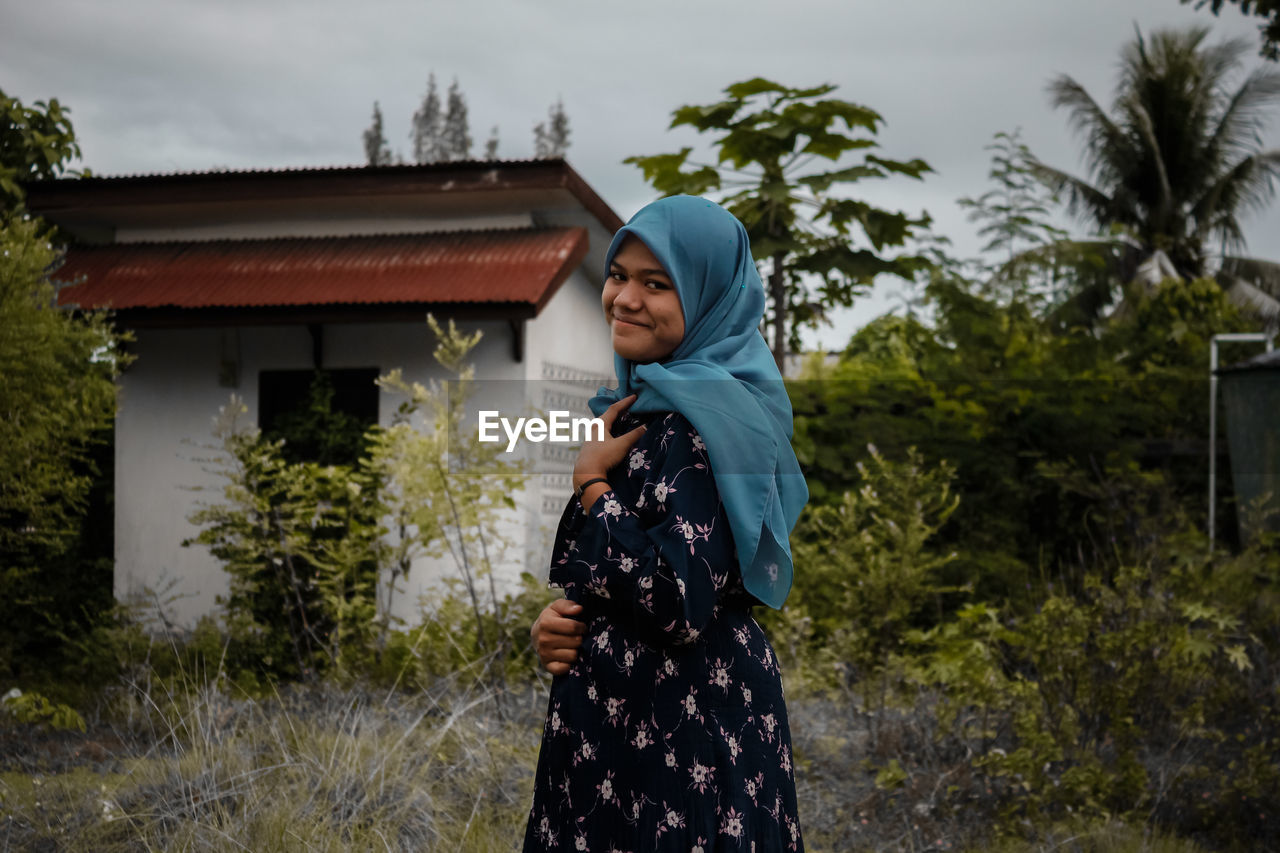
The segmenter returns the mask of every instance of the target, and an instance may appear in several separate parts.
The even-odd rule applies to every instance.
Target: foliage
[[[1208,255],[1216,241],[1227,254],[1245,246],[1239,214],[1264,207],[1274,193],[1274,180],[1280,173],[1280,150],[1260,151],[1259,132],[1280,100],[1280,71],[1255,70],[1233,89],[1228,84],[1240,69],[1245,45],[1237,40],[1207,45],[1208,28],[1156,31],[1148,41],[1139,33],[1123,50],[1115,97],[1109,114],[1074,78],[1060,74],[1048,86],[1053,106],[1068,109],[1073,127],[1084,137],[1088,178],[1080,178],[1037,161],[1032,164],[1038,175],[1066,199],[1068,208],[1101,230],[1119,235],[1119,251],[1113,255],[1114,278],[1123,284],[1132,281],[1146,261],[1160,254],[1183,279],[1199,278],[1209,272]],[[1280,315],[1280,267],[1249,258],[1247,266],[1224,264],[1224,283],[1240,304],[1249,304],[1265,318]],[[1165,275],[1143,276],[1156,282]]]
[[[986,239],[981,252],[996,259],[981,264],[986,293],[998,299],[1051,303],[1056,302],[1064,271],[1058,248],[1068,234],[1050,221],[1050,211],[1056,200],[1034,174],[1032,153],[1021,139],[1020,129],[1012,133],[998,132],[985,150],[992,151],[992,165],[988,176],[994,187],[977,198],[960,198],[958,204],[969,211],[968,220],[982,224],[977,235]]]
[[[512,638],[494,576],[494,563],[504,544],[495,531],[500,512],[513,506],[510,494],[522,485],[522,467],[499,458],[500,446],[482,443],[462,422],[474,383],[474,369],[465,361],[481,334],[464,335],[451,321],[446,331],[431,317],[427,319],[438,340],[434,358],[455,379],[430,386],[406,382],[398,369],[377,380],[383,388],[406,396],[390,426],[366,430],[360,457],[345,465],[287,458],[285,442],[239,426],[236,419],[247,409],[236,399],[223,411],[214,435],[222,442],[217,473],[224,482],[222,501],[201,507],[190,520],[205,529],[186,544],[206,544],[231,576],[231,590],[224,602],[230,633],[260,660],[265,674],[286,678],[309,677],[321,671],[349,672],[378,663],[391,641],[393,598],[416,558],[450,555],[459,569],[461,590],[466,594],[476,641],[475,657],[505,658]],[[302,437],[348,444],[355,426],[330,410],[326,384],[315,382],[309,410],[289,431]],[[427,418],[425,431],[413,422],[418,415]]]
[[[448,91],[443,106],[437,92],[434,73],[430,73],[428,81],[428,86],[421,105],[412,118],[411,137],[413,141],[414,161],[422,164],[469,159],[472,142],[470,135],[466,101],[455,78]]]
[[[1066,235],[1063,231],[1047,221],[1051,199],[1045,197],[1043,185],[1035,181],[1030,166],[1032,154],[1021,140],[1020,128],[1012,133],[997,132],[992,143],[984,148],[992,153],[992,166],[988,176],[996,186],[976,199],[962,198],[958,203],[970,212],[969,220],[984,223],[977,234],[988,239],[981,251],[1002,254],[1009,263],[1021,252],[1023,243],[1032,248],[1052,242]]]
[[[88,170],[70,170],[68,163],[82,154],[68,115],[70,111],[55,98],[47,102],[37,101],[29,108],[0,89],[0,211],[20,211],[25,194],[20,182],[35,179],[46,179],[66,175],[89,176]]]
[[[458,679],[474,679],[486,682],[495,691],[495,699],[504,710],[508,705],[501,692],[511,692],[543,673],[529,638],[529,628],[542,610],[558,595],[527,573],[523,573],[518,588],[507,592],[491,607],[485,608],[477,619],[462,580],[447,578],[440,592],[422,600],[422,618],[416,626],[398,628],[388,633],[381,657],[361,674],[374,683],[408,689],[430,689],[435,685]]]
[[[469,130],[468,110],[464,95],[460,92],[459,83],[455,77],[447,93],[446,109],[440,132],[440,141],[447,160],[465,160],[470,158],[472,142]]]
[[[915,678],[944,692],[938,709],[944,733],[974,745],[974,767],[1003,792],[1001,811],[1010,829],[1023,819],[1037,825],[1065,817],[1152,816],[1183,831],[1212,833],[1221,841],[1263,837],[1267,812],[1275,813],[1276,768],[1257,764],[1251,756],[1280,747],[1279,717],[1268,673],[1258,677],[1254,666],[1275,653],[1275,584],[1279,578],[1274,554],[1254,551],[1211,569],[1201,536],[1172,536],[1144,563],[1129,563],[1121,544],[1117,560],[1088,573],[1079,589],[1050,586],[1035,612],[1022,616],[991,602],[964,606],[955,618],[913,635]],[[1261,591],[1267,598],[1262,608],[1252,601]],[[1209,580],[1210,571],[1222,572],[1224,579]],[[1223,821],[1224,807],[1237,814]],[[1250,805],[1234,807],[1242,795]]]
[[[669,154],[630,157],[623,161],[640,167],[646,179],[663,195],[719,193],[725,206],[745,224],[756,260],[768,262],[768,296],[772,307],[773,353],[780,364],[787,349],[799,348],[799,328],[819,326],[832,306],[847,306],[867,290],[875,276],[886,273],[909,278],[928,264],[915,255],[883,255],[885,248],[902,246],[930,221],[926,213],[915,219],[847,196],[845,189],[856,181],[902,175],[918,179],[931,169],[922,160],[896,161],[871,153],[882,116],[865,106],[825,96],[837,88],[829,84],[798,90],[756,77],[725,88],[726,99],[712,104],[682,106],[673,112],[672,128],[689,125],[700,133],[717,132],[715,165],[690,162],[691,147]],[[819,157],[834,165],[826,171],[805,171]],[[840,164],[847,153],[862,152],[861,162]],[[871,248],[855,247],[855,232],[859,232]]]
[[[220,474],[226,481],[223,503],[205,506],[192,513],[191,522],[205,529],[184,544],[203,543],[223,564],[230,578],[230,591],[223,603],[237,634],[255,638],[264,671],[304,678],[329,665],[340,665],[344,649],[368,647],[376,610],[377,566],[384,550],[375,482],[366,472],[346,466],[287,461],[282,454],[283,442],[264,439],[256,429],[242,429],[237,421],[248,409],[235,397],[221,413],[213,435],[223,443]]]
[[[23,692],[15,687],[0,700],[0,708],[6,711],[18,722],[35,725],[47,725],[54,729],[75,729],[82,732],[86,731],[86,725],[82,716],[74,709],[64,703],[52,702],[42,694],[33,691]]]
[[[1237,555],[1209,554],[1203,533],[1190,528],[1162,475],[1127,469],[1092,472],[1065,465],[1041,473],[1099,510],[1076,530],[1082,564],[1076,575],[1027,573],[1027,590],[1003,588],[987,579],[962,596],[946,588],[938,569],[947,560],[938,525],[955,503],[945,488],[950,472],[888,461],[874,450],[865,460],[861,492],[804,519],[797,531],[797,586],[786,612],[769,615],[765,624],[783,660],[801,789],[819,821],[806,824],[835,848],[859,847],[878,837],[885,822],[904,814],[917,847],[941,838],[987,850],[994,834],[1023,844],[1062,835],[1065,826],[1088,835],[1112,821],[1177,833],[1221,849],[1250,849],[1267,835],[1277,809],[1280,776],[1270,756],[1280,747],[1280,710],[1274,689],[1280,636],[1280,563],[1273,540]],[[838,521],[834,526],[814,525],[813,517]],[[841,793],[833,802],[826,792],[833,784]]]
[[[1099,336],[1060,333],[1055,324],[1019,302],[1002,304],[978,295],[963,281],[938,277],[926,288],[927,303],[937,321],[934,329],[913,318],[885,316],[856,333],[838,363],[790,384],[795,420],[794,446],[807,476],[813,503],[835,505],[845,491],[860,488],[859,448],[873,442],[888,458],[901,458],[908,447],[920,448],[929,467],[945,460],[956,469],[955,491],[966,498],[939,533],[939,547],[956,551],[956,560],[943,571],[943,581],[956,586],[972,580],[980,600],[998,589],[1018,598],[1040,574],[1076,573],[1081,551],[1103,549],[1106,542],[1082,539],[1089,518],[1125,519],[1137,508],[1110,498],[1101,506],[1045,474],[1056,465],[1094,475],[1104,469],[1133,467],[1163,471],[1178,487],[1167,499],[1200,511],[1206,486],[1203,457],[1189,454],[1206,440],[1208,417],[1204,380],[1209,336],[1243,327],[1236,313],[1212,281],[1167,281],[1155,292],[1132,300],[1132,312],[1116,318]]]
[[[448,151],[445,145],[442,133],[443,127],[443,116],[433,71],[429,76],[427,89],[421,105],[412,118],[411,138],[413,143],[413,158],[415,163],[432,163],[449,159]]]
[[[122,340],[104,313],[59,309],[56,300],[56,287],[47,277],[60,257],[36,222],[9,216],[0,223],[0,376],[0,509],[0,584],[5,590],[0,610],[0,673],[10,669],[16,654],[47,653],[60,642],[60,635],[83,623],[87,615],[80,609],[101,603],[89,579],[97,568],[81,561],[84,518],[97,473],[97,446],[109,438],[116,405],[114,378],[127,360],[119,348]],[[88,593],[82,598],[66,595],[75,589]]]
[[[570,134],[569,120],[564,108],[563,101],[558,99],[550,108],[546,122],[539,122],[534,129],[534,156],[538,158],[558,158],[564,156],[570,144],[569,140]]]
[[[384,512],[399,540],[389,562],[389,592],[397,580],[406,576],[413,558],[422,555],[436,557],[448,554],[455,564],[472,607],[481,647],[492,652],[502,648],[501,636],[490,640],[484,631],[482,582],[488,586],[490,607],[499,605],[493,563],[505,544],[496,530],[499,514],[515,505],[510,495],[523,485],[524,466],[503,459],[500,445],[480,442],[474,430],[467,429],[463,421],[475,383],[474,367],[465,362],[469,352],[480,340],[481,332],[468,335],[459,332],[451,319],[446,331],[429,314],[428,323],[438,341],[433,357],[454,379],[429,386],[405,381],[398,369],[379,379],[380,386],[405,396],[390,427],[372,436],[369,467],[387,484],[383,494]],[[429,419],[430,430],[415,429],[412,418],[420,413]]]
[[[498,131],[498,126],[494,125],[491,130],[489,138],[485,141],[484,159],[490,161],[498,159],[499,136]]]
[[[1274,61],[1280,59],[1280,0],[1180,0],[1184,3],[1195,2],[1195,8],[1199,9],[1209,4],[1213,15],[1218,15],[1225,2],[1238,4],[1242,14],[1255,16],[1266,19],[1259,27],[1263,41],[1259,54]]]
[[[367,165],[372,166],[382,166],[394,164],[394,158],[389,147],[383,128],[383,119],[379,104],[376,100],[373,107],[372,120],[370,127],[365,130],[362,137]]]
[[[918,316],[880,318],[858,333],[834,367],[814,362],[789,387],[796,416],[795,445],[814,500],[796,531],[797,581],[792,603],[769,623],[789,680],[788,695],[848,706],[846,729],[823,722],[824,736],[797,740],[797,764],[812,760],[852,792],[824,830],[833,847],[850,847],[873,824],[912,807],[908,836],[918,847],[951,837],[985,849],[994,833],[1021,844],[1119,820],[1223,847],[1245,849],[1265,836],[1279,806],[1275,765],[1260,758],[1280,749],[1280,712],[1274,693],[1280,574],[1273,544],[1232,556],[1209,553],[1200,525],[1204,515],[1205,368],[1210,335],[1244,328],[1241,318],[1213,280],[1171,278],[1125,295],[1124,308],[1090,334],[1069,330],[1016,296],[998,296],[942,267],[924,290],[929,326]],[[835,771],[841,760],[860,769]]]
[[[365,425],[359,417],[333,407],[335,392],[332,379],[327,371],[317,370],[308,389],[308,396],[305,407],[286,412],[276,419],[265,437],[273,441],[283,440],[282,454],[288,462],[312,461],[322,466],[335,465],[354,466],[366,447]]]
[[[785,610],[766,613],[761,623],[781,636],[784,661],[800,669],[812,686],[849,687],[855,684],[869,692],[884,674],[891,657],[900,653],[908,629],[935,621],[949,594],[960,591],[941,584],[938,572],[953,556],[932,550],[930,541],[955,510],[959,501],[950,491],[954,472],[946,463],[930,468],[916,448],[908,448],[902,462],[885,458],[875,447],[868,447],[868,456],[857,463],[861,485],[843,493],[835,503],[809,505],[793,534],[797,570],[795,584]],[[812,651],[800,655],[797,643]]]

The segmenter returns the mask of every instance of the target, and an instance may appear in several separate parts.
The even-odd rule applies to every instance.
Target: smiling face
[[[611,329],[613,348],[618,355],[635,362],[660,361],[671,354],[684,337],[685,326],[682,308],[673,281],[650,250],[641,240],[628,235],[614,256],[602,293],[602,305]]]

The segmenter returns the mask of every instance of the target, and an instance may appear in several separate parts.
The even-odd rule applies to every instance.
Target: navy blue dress
[[[578,657],[567,674],[553,679],[523,849],[527,851],[591,851],[595,853],[658,851],[803,851],[796,806],[791,743],[779,669],[771,646],[750,612],[759,603],[742,586],[727,516],[721,506],[702,438],[678,412],[636,417],[627,412],[615,422],[615,434],[649,423],[624,464],[610,473],[610,488],[585,512],[575,497],[563,513],[553,550],[549,581],[584,606],[579,616],[588,625]]]

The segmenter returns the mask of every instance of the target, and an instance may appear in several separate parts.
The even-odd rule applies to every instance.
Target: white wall
[[[579,416],[592,416],[585,403],[601,384],[614,384],[612,352],[608,328],[604,320],[600,300],[601,281],[594,280],[580,268],[573,273],[536,321],[529,324],[525,365],[529,405],[545,415],[550,409],[566,409]],[[532,532],[524,557],[527,571],[544,582],[548,574],[549,558],[556,525],[571,494],[571,471],[577,448],[545,444],[529,448],[540,500],[527,502],[525,523]]]

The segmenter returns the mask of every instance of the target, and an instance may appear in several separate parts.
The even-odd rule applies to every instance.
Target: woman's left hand
[[[606,476],[607,472],[625,459],[630,449],[645,431],[644,424],[615,438],[612,434],[612,427],[617,418],[637,397],[633,394],[614,402],[600,417],[604,424],[605,438],[599,441],[588,440],[583,444],[574,468],[572,480],[575,489],[588,480]]]
[[[587,625],[576,617],[583,611],[581,605],[566,598],[552,602],[537,617],[531,628],[531,641],[542,665],[551,675],[565,675],[578,657],[578,651]]]

